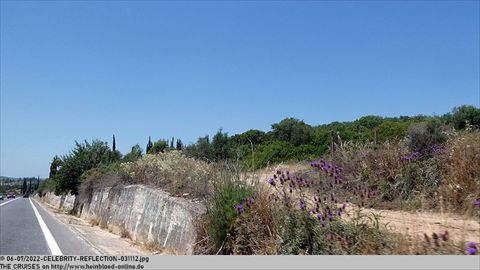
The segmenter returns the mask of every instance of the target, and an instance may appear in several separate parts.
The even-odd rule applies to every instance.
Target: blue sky
[[[1,139],[1,175],[47,177],[50,159],[55,155],[68,153],[76,141],[98,139],[110,141],[113,133],[117,138],[117,146],[124,154],[137,142],[144,148],[149,135],[154,139],[177,137],[188,143],[205,134],[213,134],[220,127],[231,135],[251,129],[270,130],[270,126],[286,117],[296,117],[314,125],[336,121],[350,121],[369,114],[387,116],[444,113],[461,104],[480,105],[479,82],[479,1],[403,2],[329,1],[307,2],[220,2],[90,1],[58,2],[25,2],[1,1]]]

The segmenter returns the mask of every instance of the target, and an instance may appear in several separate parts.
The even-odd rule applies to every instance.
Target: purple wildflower
[[[274,178],[270,178],[268,181],[270,185],[275,186],[275,183]]]
[[[474,203],[474,206],[476,206],[480,207],[480,198],[477,198]]]
[[[474,255],[477,254],[478,250],[477,249],[477,244],[474,242],[469,242],[468,244],[467,242],[467,247],[468,247],[467,251],[470,255]]]
[[[305,208],[305,203],[303,199],[300,199],[300,201],[299,205],[300,209],[304,210]]]
[[[239,204],[237,204],[236,208],[238,212],[238,214],[242,214],[244,211],[243,206],[240,202]]]
[[[325,227],[325,223],[322,219],[320,222],[322,227]]]

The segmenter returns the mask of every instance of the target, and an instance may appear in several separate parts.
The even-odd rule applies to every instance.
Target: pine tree
[[[113,135],[113,136],[112,151],[115,152],[116,150],[116,146],[115,135]]]

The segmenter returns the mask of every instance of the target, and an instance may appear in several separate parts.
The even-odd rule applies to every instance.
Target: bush
[[[188,158],[179,151],[174,150],[164,153],[159,153],[155,155],[146,155],[135,162],[129,162],[120,164],[121,171],[126,174],[128,183],[133,184],[142,184],[149,185],[164,189],[169,192],[174,196],[180,196],[184,193],[189,193],[190,196],[199,197],[203,197],[209,192],[208,187],[208,180],[211,176],[213,167],[205,162],[196,160],[192,158]]]
[[[411,125],[408,136],[408,146],[411,151],[417,151],[425,155],[430,156],[431,152],[435,145],[440,145],[446,141],[447,137],[443,132],[441,122],[437,119],[432,119],[427,122],[424,122]]]
[[[441,189],[443,197],[452,208],[464,211],[471,209],[475,199],[480,198],[480,130],[475,130],[471,132],[465,131],[460,133],[448,141],[447,145],[449,146],[446,167],[446,171]]]
[[[385,180],[380,181],[379,186],[379,190],[384,201],[405,200],[417,200],[417,203],[423,199],[427,199],[428,203],[427,208],[434,208],[438,202],[438,191],[442,178],[442,172],[443,164],[442,159],[436,158],[431,158],[429,159],[421,159],[409,162],[408,162],[400,169],[399,169],[394,182],[390,182]]]
[[[223,251],[223,254],[229,254],[233,251],[226,249],[221,250],[228,236],[233,233],[234,225],[236,219],[240,213],[237,207],[238,204],[242,204],[242,209],[248,209],[244,201],[247,198],[254,196],[252,187],[246,183],[239,169],[238,165],[223,164],[217,167],[216,174],[213,178],[213,190],[207,198],[207,215],[208,233],[213,241],[216,250]]]
[[[276,240],[277,230],[275,222],[275,214],[273,206],[268,197],[268,191],[264,185],[257,185],[255,188],[255,202],[251,205],[249,209],[238,217],[235,222],[233,231],[227,242],[227,249],[232,251],[232,254],[239,255],[258,255],[277,254]]]
[[[359,212],[353,215],[350,221],[340,220],[335,220],[329,223],[324,227],[320,226],[317,220],[313,218],[305,212],[295,211],[289,211],[285,217],[285,224],[281,232],[278,247],[279,254],[285,254],[328,255],[355,255],[378,254],[389,254],[394,247],[395,243],[390,240],[395,238],[381,228],[378,217],[373,215],[369,216],[364,215]]]
[[[480,128],[480,109],[473,106],[463,105],[464,106],[456,107],[452,110],[451,119],[455,128],[455,129],[459,130],[464,129],[467,125],[467,123],[477,128]]]

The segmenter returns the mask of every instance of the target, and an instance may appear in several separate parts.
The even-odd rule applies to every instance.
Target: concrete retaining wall
[[[165,254],[192,254],[196,236],[196,222],[206,211],[205,207],[200,203],[181,198],[173,197],[161,190],[139,185],[131,185],[119,188],[106,188],[95,190],[90,198],[80,201],[80,217],[93,222],[119,235],[126,236],[139,243],[149,245],[162,249]],[[43,199],[54,206],[60,207],[60,197],[49,192]],[[70,196],[63,204],[63,209],[72,209],[75,196]]]
[[[67,211],[71,211],[73,208],[75,199],[75,195],[69,195],[71,194],[61,196],[57,196],[52,192],[47,192],[41,199],[51,205],[59,209],[61,209]]]

